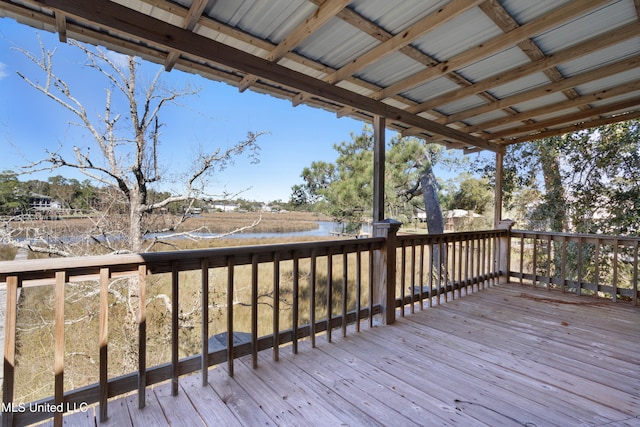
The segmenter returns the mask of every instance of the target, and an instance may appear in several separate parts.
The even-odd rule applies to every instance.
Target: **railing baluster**
[[[406,249],[405,242],[404,240],[400,242],[401,257],[400,280],[400,297],[402,302],[402,306],[400,312],[401,317],[405,317],[405,312],[404,308],[405,302],[405,297],[406,275]],[[411,292],[412,303],[413,301],[413,289]]]
[[[576,293],[579,297],[582,293],[583,269],[583,241],[582,237],[578,237],[578,250],[577,273],[577,280]]]
[[[599,288],[600,282],[599,284],[600,268],[600,242],[596,241],[595,245],[594,258],[594,297],[599,299]]]
[[[347,337],[347,315],[348,293],[348,254],[346,248],[347,247],[343,247],[343,278],[342,301],[342,314],[341,312],[342,320],[342,331],[343,337]]]
[[[108,417],[108,325],[108,289],[110,277],[110,273],[109,268],[101,268],[99,281],[100,285],[99,316],[99,416],[100,422],[105,422]]]
[[[369,290],[369,303],[368,301],[369,309],[369,327],[372,328],[373,326],[373,298],[374,278],[373,280],[374,274],[374,264],[373,260],[374,256],[374,246],[372,242],[369,246],[369,276],[368,280]]]
[[[138,269],[139,296],[138,319],[138,392],[138,405],[139,409],[144,408],[146,403],[146,281],[147,269],[146,265],[140,265]]]
[[[446,237],[442,237],[439,244],[441,252],[441,261],[440,282],[441,288],[440,292],[443,296],[445,304],[448,300],[447,290],[448,280],[448,247]]]
[[[298,354],[298,334],[299,312],[299,255],[294,250],[293,261],[293,273],[292,271],[293,279],[293,287],[292,292],[293,296],[292,307],[292,350],[293,354]]]
[[[480,251],[479,260],[480,258],[479,265],[479,275],[481,278],[482,290],[486,289],[486,283],[487,279],[486,272],[486,238],[482,237],[479,237]]]
[[[477,282],[477,277],[476,273],[475,260],[476,254],[477,252],[475,246],[475,237],[471,236],[469,241],[470,251],[470,256],[469,254],[470,261],[470,282],[472,294],[475,291],[474,286]]]
[[[178,373],[179,353],[179,275],[178,262],[173,260],[172,265],[171,284],[172,294],[171,345],[171,396],[177,396],[179,387],[178,382],[179,371]]]
[[[310,339],[312,348],[316,347],[315,337],[316,335],[316,320],[315,322],[316,314],[315,309],[316,303],[315,299],[316,289],[316,280],[317,258],[317,254],[314,248],[311,253],[310,263],[309,286],[309,297],[310,295],[309,305]]]
[[[618,284],[617,286],[618,276],[618,263],[619,241],[616,239],[614,239],[613,266],[613,276],[612,281],[613,281],[612,285],[613,289],[612,296],[612,301],[617,303]]]
[[[279,332],[280,326],[279,327],[280,308],[279,304],[280,294],[280,256],[279,252],[274,252],[273,271],[273,284],[274,288],[273,293],[273,349],[272,347],[274,361],[279,361],[279,356],[280,336]]]
[[[450,247],[451,255],[451,294],[452,300],[455,300],[456,281],[455,277],[456,267],[456,241],[454,240],[452,241],[451,242],[451,249]]]
[[[331,326],[332,312],[332,304],[333,282],[333,259],[332,252],[331,248],[328,248],[327,257],[327,276],[326,289],[327,297],[326,301],[327,311],[326,315],[327,319],[326,337],[329,344],[332,340],[332,330]]]
[[[464,241],[462,238],[459,243],[458,258],[458,287],[457,285],[458,293],[458,297],[460,298],[462,297],[463,279],[463,270],[464,248]]]
[[[445,255],[442,249],[442,241],[439,237],[436,241],[435,245],[437,245],[437,264],[436,269],[437,273],[436,290],[436,305],[440,305],[441,301],[442,285],[442,274],[443,258]]]
[[[65,335],[64,331],[65,323],[65,288],[67,276],[66,271],[57,271],[55,274],[55,285],[54,289],[55,303],[55,318],[54,365],[55,380],[54,391],[54,402],[56,406],[64,404],[64,365]],[[54,413],[54,427],[62,426],[63,414],[60,410]]]
[[[2,422],[3,426],[9,426],[13,425],[13,418],[15,367],[15,356],[17,309],[17,291],[21,284],[21,279],[17,276],[8,276],[6,282],[6,293],[4,341],[3,389],[3,408],[11,408],[2,414]]]
[[[252,275],[251,286],[251,336],[252,366],[255,370],[258,366],[258,350],[257,346],[258,338],[258,254],[252,254],[252,264],[251,266],[252,270],[251,277]]]
[[[639,245],[637,239],[633,243],[633,281],[632,288],[633,292],[632,301],[633,306],[638,306],[638,265],[639,249]]]
[[[435,258],[434,251],[435,243],[431,243],[429,246],[429,267],[428,285],[429,293],[428,306],[430,309],[433,305],[433,279],[434,269],[433,267]]]
[[[548,235],[547,238],[547,289],[551,291],[551,282],[552,274],[551,270],[552,262],[552,242],[551,235]]]
[[[424,276],[424,264],[425,260],[424,258],[425,246],[423,241],[421,241],[420,246],[419,269],[418,267],[419,274],[418,283],[419,289],[418,287],[419,309],[424,311],[423,298]]]
[[[523,286],[524,284],[524,280],[523,282],[524,276],[524,245],[525,247],[524,240],[524,235],[521,235],[520,240],[520,285]]]
[[[356,259],[355,284],[356,288],[355,307],[356,315],[355,324],[356,332],[360,332],[360,318],[362,286],[362,281],[361,272],[362,267],[361,260],[361,247],[362,246],[358,245],[356,251]]]
[[[566,254],[567,248],[567,240],[566,236],[562,236],[561,270],[562,269],[560,278],[561,282],[561,288],[563,293],[566,292],[567,267],[567,262],[566,264],[567,258]]]
[[[534,244],[533,249],[532,265],[533,275],[533,287],[537,287],[538,279],[537,269],[538,249],[539,245],[538,243],[539,239],[537,236],[532,239]]]
[[[410,283],[411,289],[411,314],[415,313],[415,286],[416,264],[416,255],[415,251],[416,247],[416,243],[414,239],[411,242],[411,285]],[[404,310],[400,311],[404,313]]]
[[[227,365],[228,375],[232,377],[234,376],[234,324],[233,320],[234,312],[234,278],[235,260],[233,256],[229,256],[227,260],[227,317],[226,321],[227,325]]]
[[[476,235],[477,248],[475,252],[476,254],[476,272],[475,274],[477,286],[478,291],[482,290],[481,285],[483,286],[481,274],[482,262],[482,243],[480,235]]]
[[[201,316],[201,367],[202,385],[205,386],[208,384],[208,354],[209,318],[209,306],[208,302],[209,290],[209,271],[207,258],[201,258],[201,286],[202,284],[201,307],[202,311]]]

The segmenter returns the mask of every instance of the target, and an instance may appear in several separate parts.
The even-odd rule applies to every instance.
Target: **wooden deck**
[[[202,387],[199,374],[180,378],[180,396],[170,397],[170,384],[161,384],[148,391],[146,409],[137,410],[137,396],[129,396],[110,402],[108,425],[121,426],[182,425],[241,426],[264,425],[409,425],[574,426],[640,426],[640,308],[593,299],[515,285],[493,287],[399,319],[396,324],[351,332],[343,339],[336,330],[331,344],[319,336],[315,350],[308,341],[300,342],[299,355],[292,355],[288,347],[280,349],[280,362],[273,362],[271,351],[262,352],[258,369],[252,370],[250,358],[236,360],[234,378],[228,377],[224,367],[210,369],[209,387]],[[67,425],[95,425],[94,408],[64,417]]]

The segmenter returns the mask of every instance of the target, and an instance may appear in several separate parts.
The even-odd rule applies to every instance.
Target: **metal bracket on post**
[[[397,233],[402,223],[392,219],[386,219],[373,224],[373,237],[384,237],[386,241],[381,250],[374,252],[374,284],[373,288],[374,292],[373,297],[374,304],[378,304],[381,306],[382,324],[392,324],[395,320],[396,278],[396,261]]]

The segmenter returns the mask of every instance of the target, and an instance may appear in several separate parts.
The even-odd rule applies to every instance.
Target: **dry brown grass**
[[[179,228],[185,230],[195,229],[201,227],[206,227],[213,232],[226,232],[250,225],[255,221],[260,219],[259,225],[250,229],[252,233],[309,231],[317,228],[317,221],[328,221],[331,219],[319,214],[303,212],[269,213],[247,212],[221,212],[219,213],[208,213],[190,218]]]
[[[330,218],[320,214],[305,212],[269,213],[252,212],[218,212],[214,213],[206,213],[188,218],[179,228],[180,231],[187,231],[203,227],[214,233],[225,233],[243,227],[249,226],[259,219],[258,226],[251,228],[251,232],[261,233],[270,232],[292,232],[313,230],[317,228],[317,221],[329,221]],[[57,220],[32,220],[16,223],[15,227],[21,226],[30,229],[43,228],[53,233],[63,233],[67,235],[81,234],[94,227],[91,218],[64,218]],[[175,217],[165,217],[162,222],[167,224],[176,219]]]

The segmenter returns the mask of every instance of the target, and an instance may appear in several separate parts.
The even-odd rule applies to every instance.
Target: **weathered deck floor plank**
[[[364,328],[358,333],[351,330],[345,339],[335,330],[332,344],[318,336],[316,349],[307,341],[299,342],[299,354],[293,356],[289,347],[280,349],[280,362],[272,362],[271,350],[260,353],[258,370],[252,369],[250,357],[236,360],[234,378],[228,377],[225,366],[210,369],[208,386],[203,387],[198,374],[180,379],[180,397],[170,397],[168,384],[161,384],[146,392],[149,407],[138,411],[134,395],[110,401],[109,414],[134,425],[319,425],[536,425],[640,426],[640,309],[589,298],[514,285],[489,288],[398,319],[394,325]],[[94,425],[87,414],[66,416],[69,425]]]

